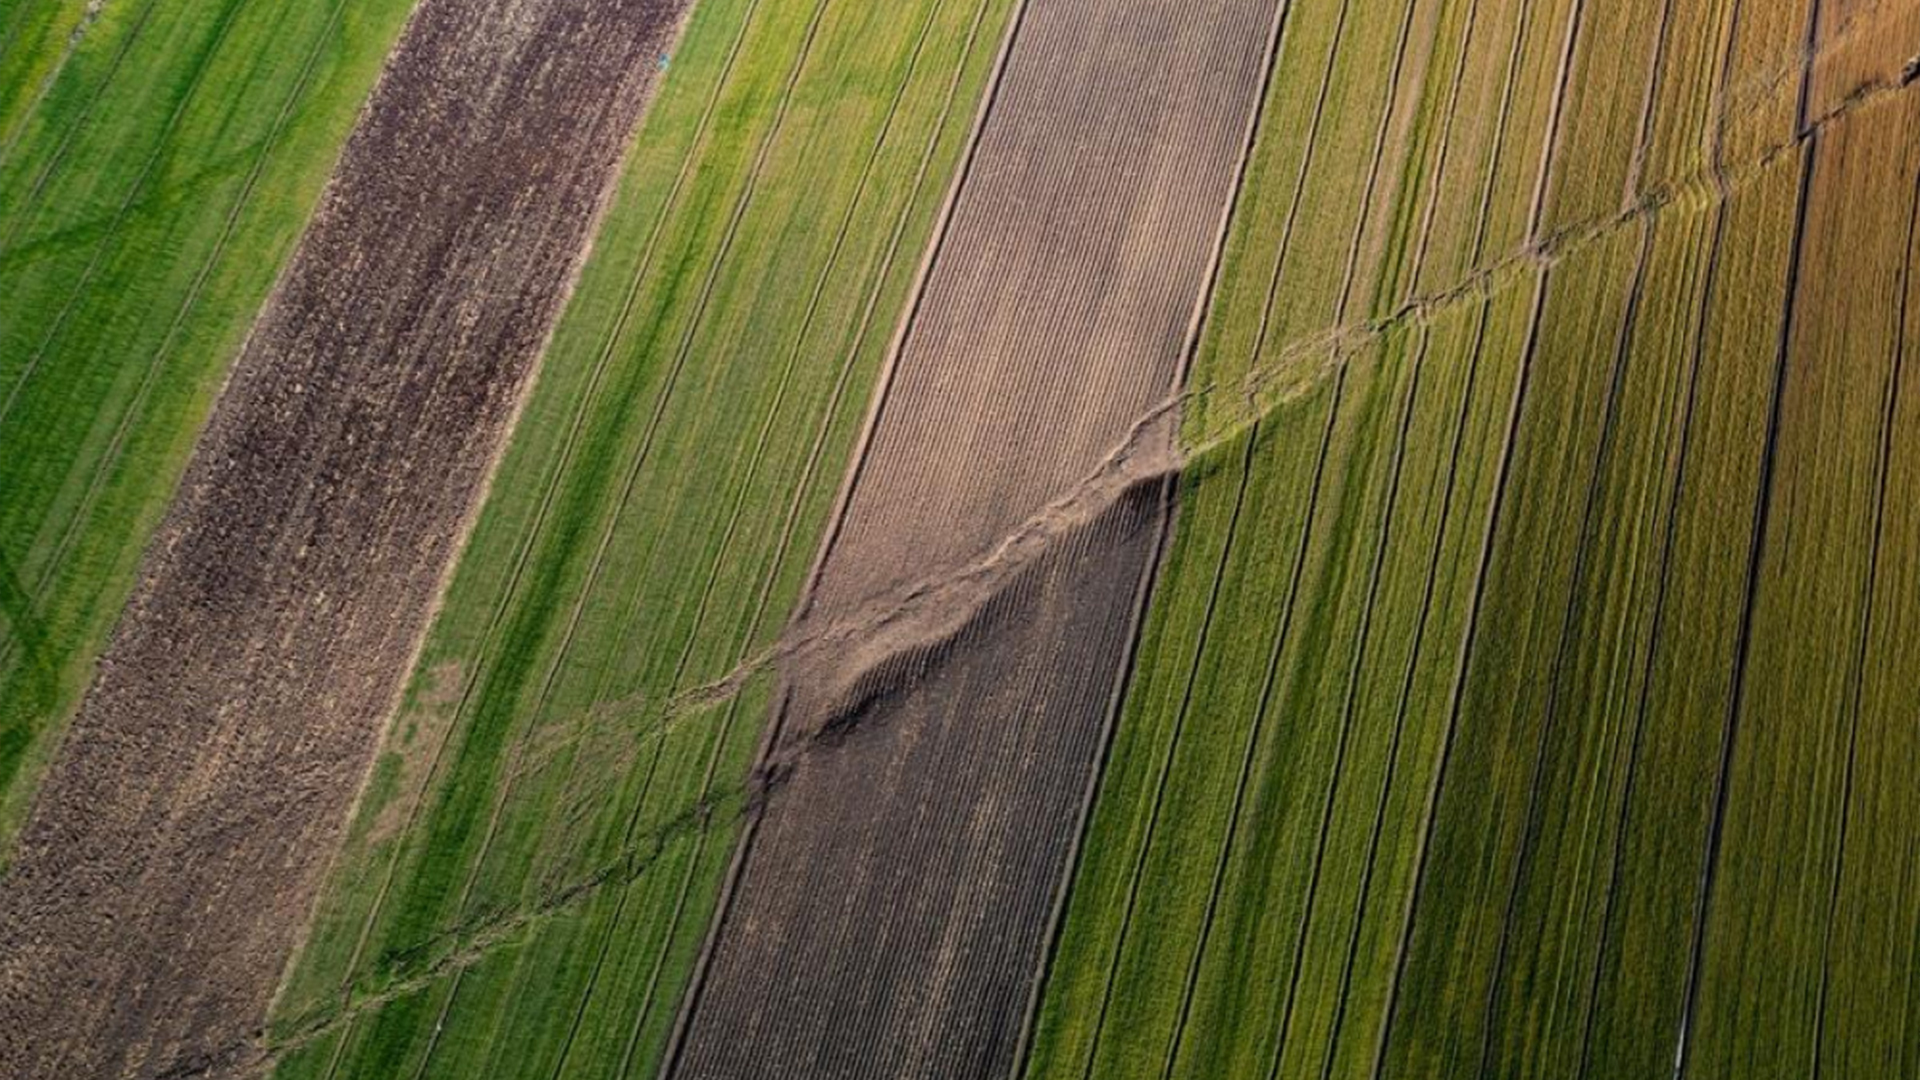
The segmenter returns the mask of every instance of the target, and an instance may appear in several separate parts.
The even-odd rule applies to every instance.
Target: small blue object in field
[[[670,58],[670,53],[663,52],[659,57],[658,64],[658,70],[664,71],[668,69]]]

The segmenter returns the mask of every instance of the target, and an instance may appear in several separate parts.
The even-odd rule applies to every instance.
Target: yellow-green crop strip
[[[83,688],[225,371],[301,229],[408,10],[407,0],[305,3],[277,0],[168,4],[145,0],[23,0],[0,17],[0,315],[0,852],[20,825],[40,772]]]

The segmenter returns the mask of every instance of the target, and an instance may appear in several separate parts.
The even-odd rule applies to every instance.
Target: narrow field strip
[[[591,596],[603,571],[616,524],[625,514],[660,427],[661,417],[672,403],[674,391],[687,361],[689,347],[704,318],[713,294],[715,281],[737,238],[741,219],[752,201],[771,145],[781,130],[796,81],[807,64],[827,3],[819,0],[805,25],[793,65],[773,107],[771,119],[757,147],[689,316],[688,326],[673,353],[664,380],[612,507],[612,512],[591,557],[580,592],[560,632],[560,644],[530,707],[536,715],[548,707],[558,671],[567,661],[578,632],[586,598]],[[485,866],[499,830],[502,809],[513,797],[524,741],[521,737],[509,751],[506,778],[492,801],[492,808],[470,868],[453,902],[455,911],[466,911],[481,869]],[[439,1032],[443,1031],[447,1014],[458,997],[464,968],[456,972],[444,1008],[434,1022],[435,1039],[430,1041],[419,1071],[423,1076],[432,1065]],[[639,801],[644,804],[657,762],[657,754],[647,769]],[[701,608],[693,618],[697,627],[708,596],[703,590]],[[630,843],[632,822],[622,844]],[[615,906],[616,924],[624,904]],[[591,995],[596,978],[589,981],[587,995]],[[566,1049],[563,1045],[560,1067],[564,1067]]]
[[[1878,920],[1862,916],[1868,910],[1914,913],[1920,878],[1915,872],[1916,853],[1896,822],[1912,808],[1914,787],[1895,778],[1901,762],[1913,760],[1907,746],[1915,731],[1894,718],[1912,714],[1899,701],[1911,699],[1912,683],[1898,678],[1910,657],[1913,608],[1897,599],[1912,594],[1917,538],[1913,500],[1896,497],[1914,484],[1914,405],[1916,288],[1920,288],[1920,233],[1910,233],[1893,380],[1881,477],[1884,488],[1873,569],[1872,617],[1867,640],[1867,664],[1855,719],[1855,769],[1843,820],[1849,837],[1838,868],[1827,955],[1818,1074],[1837,1076],[1885,1069],[1910,1072],[1920,1065],[1914,1038],[1920,1032],[1911,977],[1916,937],[1913,917]],[[1888,1014],[1890,1001],[1904,1004],[1905,1016],[1895,1019]]]

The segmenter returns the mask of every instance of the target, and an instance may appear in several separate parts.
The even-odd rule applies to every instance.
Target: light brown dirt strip
[[[622,152],[685,7],[684,0],[424,0],[391,58],[308,233],[254,328],[143,569],[142,579],[45,784],[0,892],[0,1075],[21,1078],[150,1076],[237,1072],[253,1038],[455,550],[588,240]]]
[[[990,1076],[1008,1071],[1058,879],[1071,843],[1166,508],[1164,483],[1128,486],[1059,536],[934,644],[882,656],[860,647],[788,661],[786,706],[767,756],[779,783],[750,836],[671,1070],[680,1076]],[[1091,473],[1176,387],[1265,67],[1275,9],[1270,1],[1029,0],[939,250],[926,278],[804,619],[819,626],[840,623],[906,588],[977,564]],[[1146,422],[1166,443],[1173,426]]]

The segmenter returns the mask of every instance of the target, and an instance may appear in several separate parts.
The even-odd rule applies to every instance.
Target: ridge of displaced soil
[[[12,1077],[126,1077],[237,1072],[300,929],[443,580],[587,243],[622,153],[686,6],[685,0],[619,0],[582,6],[549,0],[423,0],[386,67],[308,232],[250,336],[143,567],[141,580],[45,782],[0,891],[0,1073]]]

